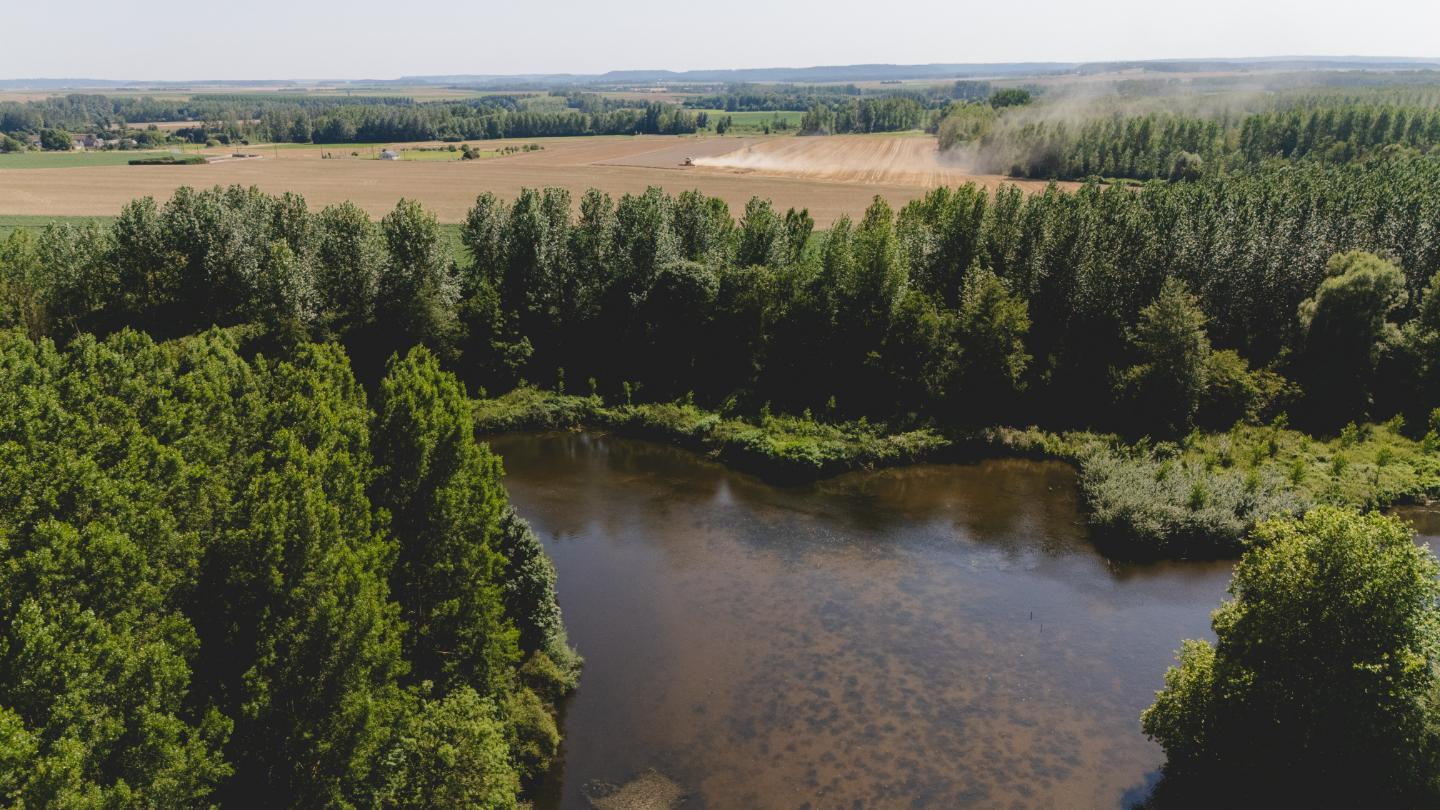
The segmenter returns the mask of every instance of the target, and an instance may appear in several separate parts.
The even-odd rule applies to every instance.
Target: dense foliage
[[[1302,519],[1282,517],[1259,525],[1231,583],[1232,598],[1213,615],[1216,643],[1187,641],[1154,704],[1141,718],[1145,732],[1166,748],[1166,778],[1153,802],[1158,806],[1211,806],[1243,797],[1246,804],[1326,806],[1433,806],[1440,798],[1440,606],[1440,568],[1431,552],[1415,544],[1408,528],[1397,519],[1327,508],[1313,510]]]
[[[0,709],[0,802],[15,807],[192,807],[220,803],[236,807],[513,807],[523,779],[544,768],[556,745],[551,703],[573,684],[573,666],[554,603],[553,572],[527,529],[508,512],[495,458],[471,438],[464,390],[422,348],[391,362],[375,414],[338,347],[299,345],[282,361],[242,359],[234,337],[214,330],[160,345],[134,331],[76,337],[64,351],[11,330],[0,334]]]
[[[1347,425],[1336,437],[1322,441],[1285,427],[1282,422],[1262,426],[1238,424],[1225,433],[1193,433],[1180,442],[1117,446],[1080,435],[1067,436],[1064,454],[1079,463],[1081,493],[1098,540],[1120,552],[1150,556],[1208,556],[1236,554],[1257,522],[1278,513],[1300,514],[1324,504],[1373,509],[1440,496],[1440,435],[1432,429],[1419,442],[1407,437],[1398,421],[1383,425]]]

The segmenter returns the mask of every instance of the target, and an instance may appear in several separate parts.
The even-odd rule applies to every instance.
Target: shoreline
[[[1401,433],[1399,424],[1352,426],[1332,441],[1317,439],[1282,426],[1237,426],[1227,433],[1193,434],[1179,442],[1125,442],[1118,436],[1080,431],[1058,433],[1041,429],[994,426],[967,432],[943,432],[930,427],[898,432],[864,421],[829,423],[809,416],[762,416],[758,423],[707,411],[688,402],[607,405],[600,397],[572,395],[519,387],[502,396],[474,401],[474,423],[477,436],[540,431],[587,431],[675,445],[772,484],[801,485],[849,472],[926,463],[969,463],[998,458],[1062,461],[1076,468],[1079,493],[1093,542],[1107,557],[1129,561],[1238,558],[1254,523],[1280,513],[1301,514],[1321,504],[1347,505],[1368,510],[1423,503],[1440,495],[1440,452]]]

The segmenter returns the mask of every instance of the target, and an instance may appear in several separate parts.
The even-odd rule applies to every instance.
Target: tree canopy
[[[1229,600],[1212,617],[1217,642],[1187,641],[1155,702],[1141,717],[1144,731],[1166,748],[1168,791],[1198,804],[1223,796],[1245,795],[1249,801],[1316,802],[1327,807],[1378,803],[1411,806],[1434,803],[1440,795],[1440,702],[1440,581],[1440,568],[1431,552],[1414,543],[1410,529],[1397,519],[1321,506],[1301,518],[1281,517],[1257,526],[1250,549],[1236,567]]]
[[[243,359],[234,336],[215,330],[161,344],[128,329],[101,340],[81,335],[65,349],[7,330],[0,338],[0,721],[0,791],[9,806],[133,807],[248,806],[421,806],[513,806],[520,785],[555,752],[553,702],[573,685],[574,667],[555,603],[553,568],[507,507],[498,461],[470,436],[462,388],[422,349],[392,363],[376,415],[338,347],[300,344],[282,360]]]

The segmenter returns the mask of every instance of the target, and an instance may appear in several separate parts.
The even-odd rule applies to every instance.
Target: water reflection
[[[1416,532],[1418,541],[1425,543],[1433,551],[1440,555],[1440,506],[1434,505],[1396,507],[1392,513],[1410,523]]]
[[[619,782],[652,766],[684,784],[693,807],[1114,807],[1142,792],[1162,756],[1138,731],[1138,713],[1149,703],[1181,637],[1208,637],[1208,615],[1224,595],[1230,569],[1226,563],[1115,564],[1093,552],[1078,514],[1072,471],[1062,465],[1001,460],[968,466],[926,466],[847,476],[805,488],[775,488],[666,446],[583,435],[507,436],[491,442],[505,460],[511,497],[545,540],[560,573],[560,596],[573,639],[587,660],[582,687],[566,709],[564,763],[541,806],[585,807],[583,787],[593,780]]]

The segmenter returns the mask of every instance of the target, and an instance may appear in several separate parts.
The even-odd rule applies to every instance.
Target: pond
[[[1057,463],[1000,459],[971,465],[927,465],[848,475],[806,487],[775,487],[666,445],[587,434],[497,436],[489,442],[504,460],[511,499],[540,534],[559,571],[559,595],[572,641],[586,659],[581,687],[565,707],[563,760],[537,798],[539,808],[584,808],[599,784],[619,784],[654,769],[682,786],[686,808],[830,808],[998,806],[1120,807],[1145,796],[1164,757],[1139,731],[1138,714],[1150,703],[1182,638],[1210,638],[1209,615],[1224,597],[1231,566],[1226,562],[1119,564],[1098,554],[1087,539],[1070,467]]]

